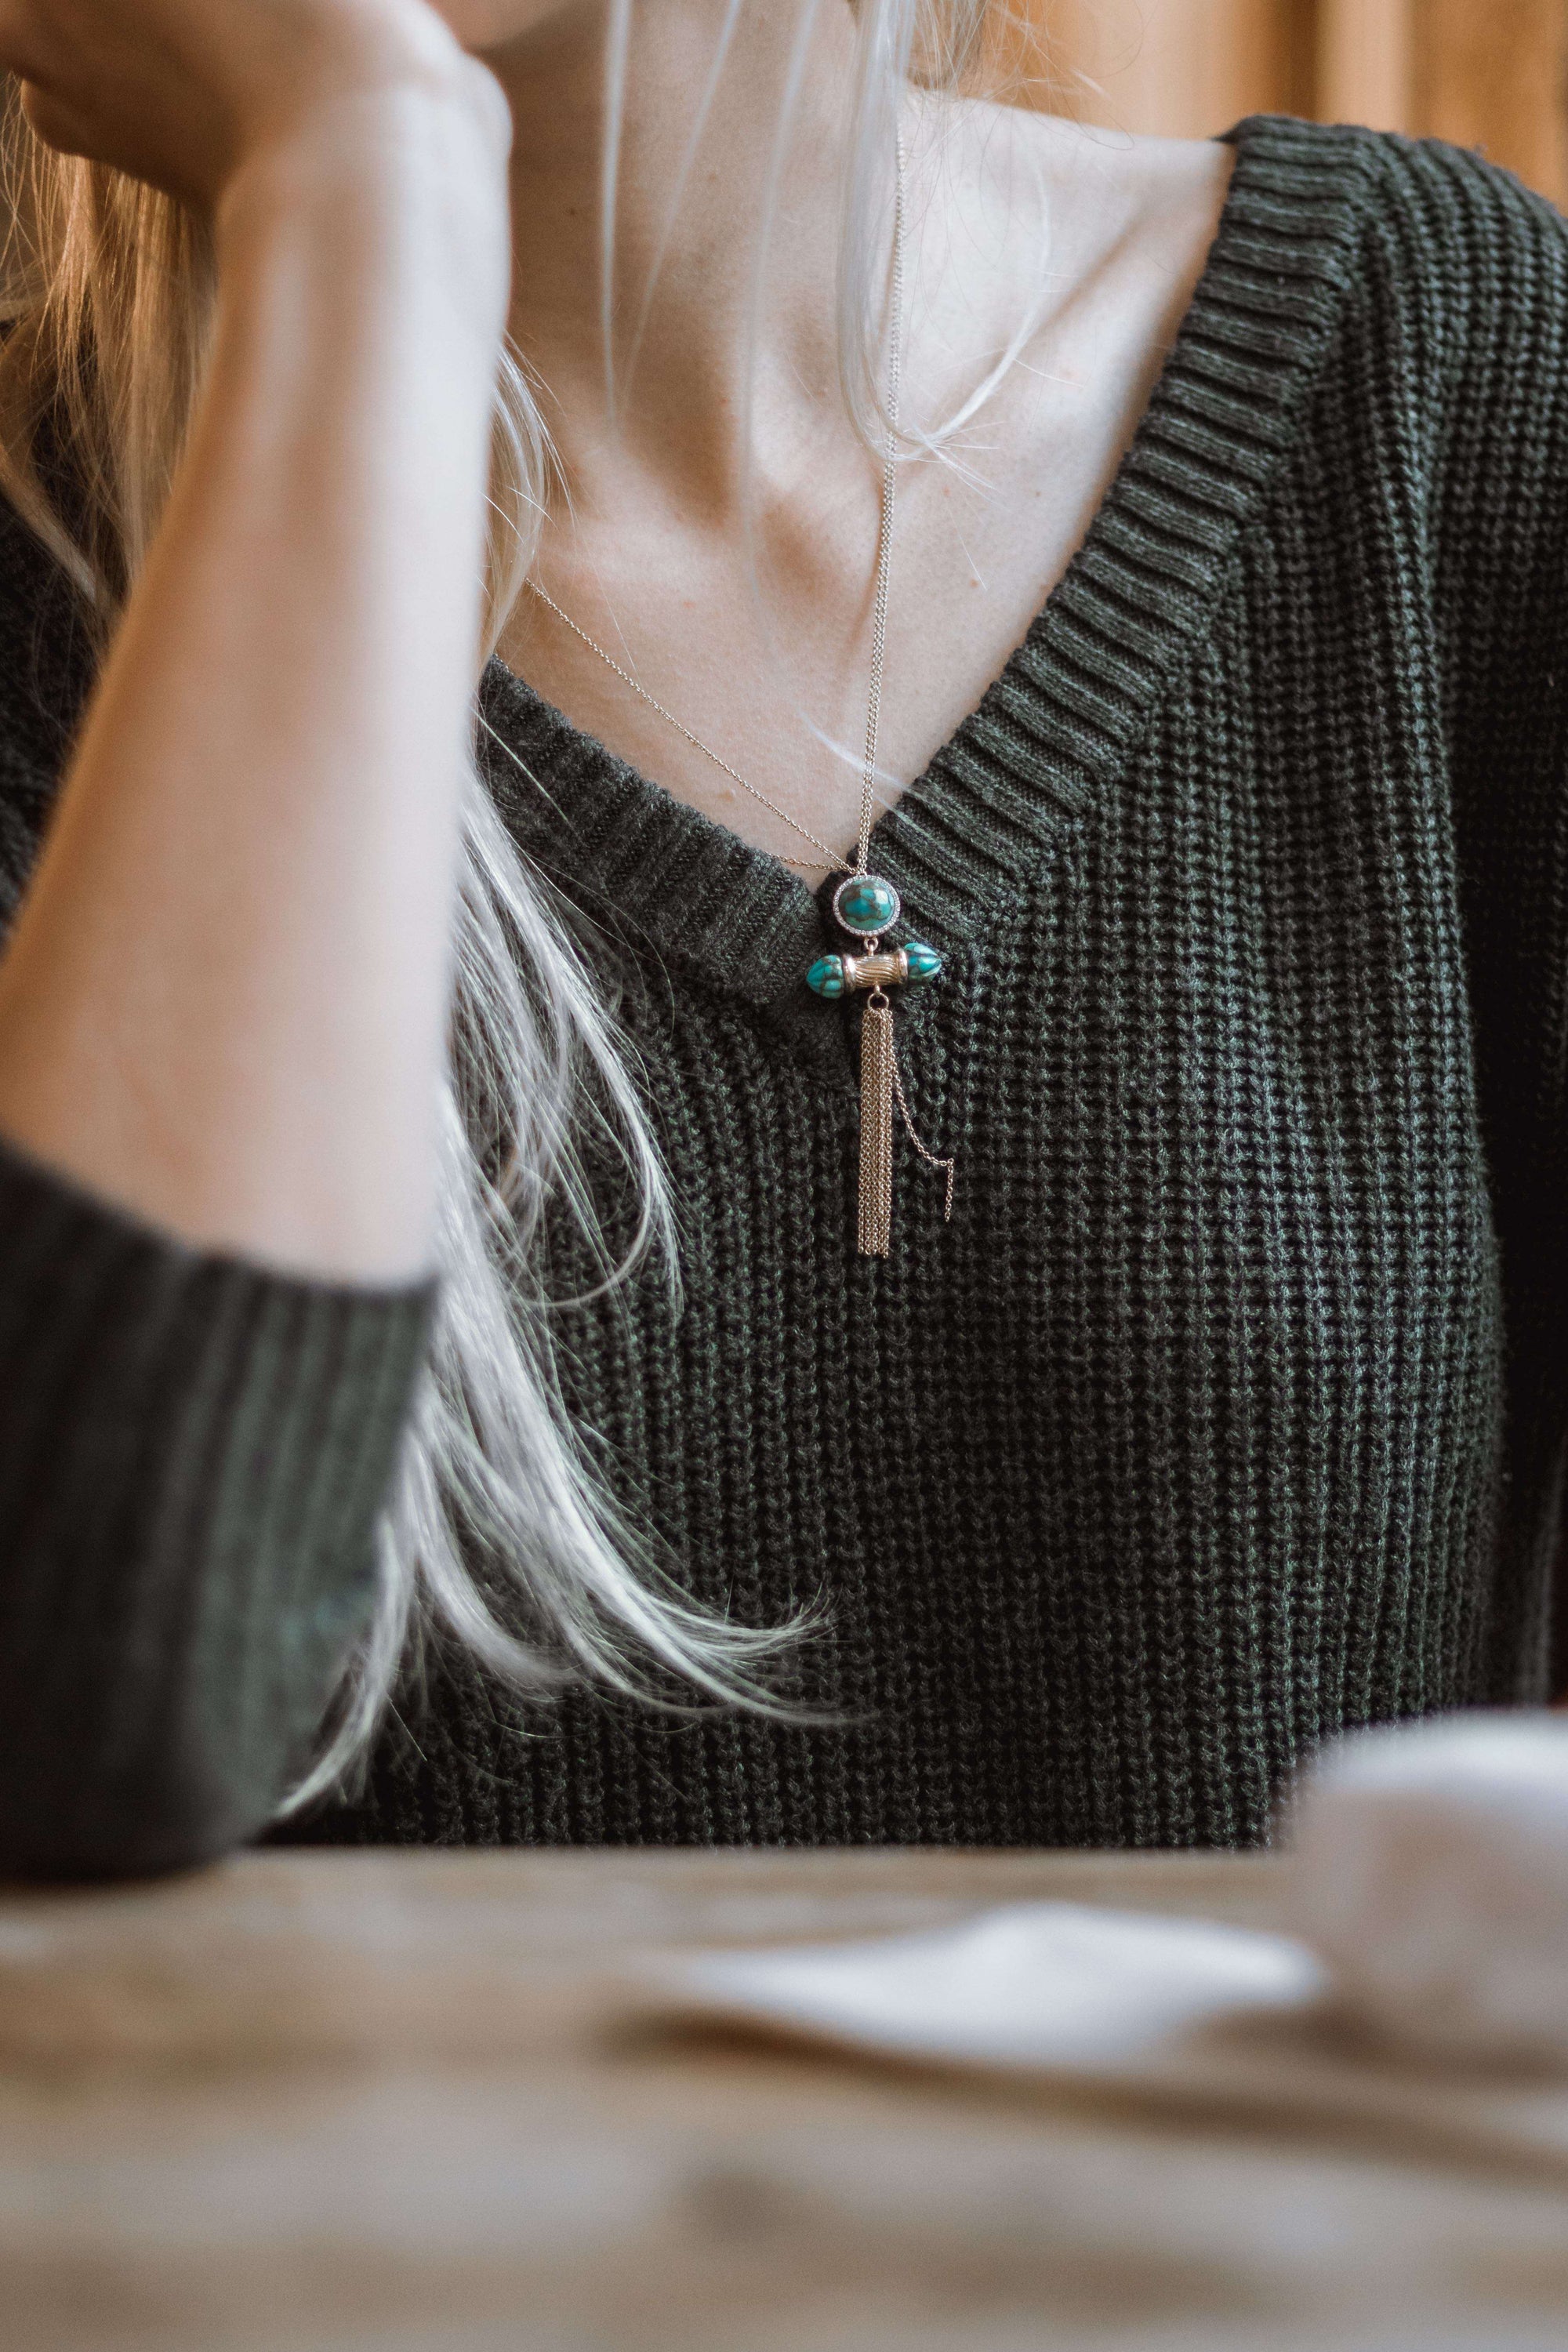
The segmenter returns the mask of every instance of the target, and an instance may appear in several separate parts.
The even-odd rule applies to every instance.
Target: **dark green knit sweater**
[[[616,942],[624,1008],[680,1208],[685,1308],[654,1278],[560,1319],[570,1390],[616,1481],[695,1592],[759,1623],[822,1598],[829,1628],[803,1661],[802,1689],[842,1716],[826,1729],[725,1717],[682,1724],[585,1694],[523,1709],[451,1658],[376,1756],[365,1793],[301,1833],[366,1841],[1229,1843],[1258,1839],[1291,1760],[1341,1725],[1544,1692],[1568,1393],[1568,235],[1552,208],[1454,150],[1271,121],[1247,126],[1220,236],[1151,412],[1071,572],[984,703],[879,828],[874,854],[948,975],[902,1013],[910,1090],[921,1126],[962,1161],[955,1219],[904,1152],[891,1261],[855,1255],[855,1016],[804,990],[825,914],[790,873],[642,781],[500,670],[487,684],[493,786],[522,844]],[[371,1520],[418,1327],[415,1302],[351,1300],[192,1261],[20,1171],[6,1180],[0,1242],[0,1708],[8,1783],[79,1822],[83,1848],[154,1847],[121,1792],[206,1843],[261,1823],[339,1643],[362,1600]],[[61,611],[19,544],[11,551],[3,838],[19,887],[58,759],[37,708],[69,709]],[[571,1296],[590,1274],[559,1238],[552,1278]],[[256,1492],[268,1538],[237,1534],[237,1502]],[[73,1379],[46,1379],[65,1306]]]

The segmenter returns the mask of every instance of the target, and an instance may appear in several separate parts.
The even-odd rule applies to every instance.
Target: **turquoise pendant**
[[[874,937],[886,932],[897,921],[902,908],[898,892],[887,881],[869,874],[858,874],[848,877],[837,888],[833,902],[835,917],[845,930],[864,937]]]
[[[884,944],[885,933],[902,913],[899,893],[879,877],[859,872],[841,882],[832,902],[839,926],[856,937],[862,952],[823,954],[805,971],[806,985],[821,1000],[837,1001],[855,992],[866,999],[860,1038],[861,1098],[858,1234],[861,1256],[886,1259],[891,1249],[894,1119],[896,1111],[920,1160],[945,1178],[944,1220],[952,1219],[956,1163],[929,1150],[913,1125],[899,1069],[889,990],[929,982],[942,975],[942,959],[934,947],[917,940],[891,949]]]

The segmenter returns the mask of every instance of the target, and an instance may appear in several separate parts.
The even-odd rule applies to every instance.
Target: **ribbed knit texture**
[[[1148,417],[1074,567],[987,698],[879,829],[872,856],[949,970],[899,1015],[913,1105],[923,1130],[962,1160],[956,1217],[902,1150],[890,1262],[855,1256],[856,1016],[804,991],[827,916],[791,874],[639,778],[500,669],[487,684],[494,788],[521,843],[613,942],[623,1012],[679,1203],[685,1307],[653,1276],[559,1318],[571,1397],[614,1482],[693,1591],[758,1623],[821,1600],[828,1628],[802,1657],[798,1688],[840,1718],[823,1728],[725,1717],[682,1724],[585,1694],[525,1707],[447,1658],[377,1753],[364,1794],[290,1835],[457,1842],[1244,1843],[1266,1834],[1274,1791],[1298,1755],[1340,1726],[1542,1692],[1568,1409],[1568,232],[1552,208],[1454,150],[1267,121],[1245,126],[1221,235]],[[567,1297],[593,1282],[561,1235],[551,1276]],[[607,1170],[602,1206],[613,1232],[630,1215]]]
[[[298,1283],[180,1247],[81,1196],[10,1153],[0,1156],[0,1869],[90,1874],[188,1863],[253,1835],[308,1757],[350,1651],[366,1630],[375,1597],[374,1536],[425,1340],[429,1300],[424,1289],[384,1295]]]
[[[822,1596],[832,1628],[807,1662],[806,1688],[846,1717],[826,1731],[735,1720],[679,1727],[586,1696],[524,1712],[448,1664],[412,1742],[388,1740],[363,1805],[324,1820],[321,1835],[484,1841],[1238,1843],[1258,1839],[1292,1760],[1342,1725],[1541,1692],[1564,1426],[1568,606],[1568,233],[1551,208],[1453,150],[1269,122],[1246,126],[1222,233],[1151,413],[1073,570],[984,703],[879,828],[872,859],[950,961],[945,980],[899,1014],[920,1125],[961,1160],[955,1222],[942,1230],[939,1189],[900,1151],[893,1259],[883,1267],[854,1256],[855,1019],[803,990],[826,913],[785,870],[674,803],[500,673],[490,682],[497,791],[534,856],[625,942],[629,1024],[679,1201],[688,1300],[678,1319],[651,1279],[613,1307],[563,1318],[576,1405],[693,1589],[759,1622]]]

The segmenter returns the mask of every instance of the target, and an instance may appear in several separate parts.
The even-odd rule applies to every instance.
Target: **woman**
[[[0,59],[22,79],[14,318],[5,354],[5,855],[16,918],[0,977],[2,1851],[8,1867],[78,1873],[169,1866],[254,1835],[454,1841],[1235,1843],[1258,1838],[1293,1758],[1340,1725],[1542,1693],[1564,1425],[1563,1168],[1568,829],[1562,821],[1568,244],[1552,208],[1456,152],[1264,121],[1215,146],[1117,142],[953,93],[984,47],[981,0],[827,0],[799,12],[673,0],[644,14],[542,0],[0,0]],[[481,782],[464,774],[479,650]]]

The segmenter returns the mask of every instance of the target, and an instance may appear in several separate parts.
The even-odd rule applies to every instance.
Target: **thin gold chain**
[[[905,294],[904,159],[901,138],[897,141],[892,266],[886,404],[889,431],[885,446],[868,721],[856,872],[867,872],[874,818],[877,759],[885,658],[896,497]]]
[[[954,1202],[957,1165],[956,1159],[933,1153],[922,1140],[915,1126],[906,1096],[901,1072],[895,1056],[891,1072],[892,1086],[902,1124],[910,1141],[919,1157],[931,1170],[944,1176],[945,1185],[944,1222],[951,1223]]]
[[[692,747],[755,801],[821,854],[833,871],[863,875],[868,868],[870,837],[875,819],[875,793],[895,519],[905,293],[905,215],[903,148],[900,137],[897,151],[887,399],[888,430],[882,478],[869,695],[856,866],[850,866],[844,858],[718,754],[659,701],[531,579],[528,583],[533,594],[647,706],[672,727]]]
[[[833,869],[852,872],[840,856],[715,752],[649,692],[535,583],[529,583],[534,595],[648,707],[673,727],[684,740],[748,793],[818,850]]]

